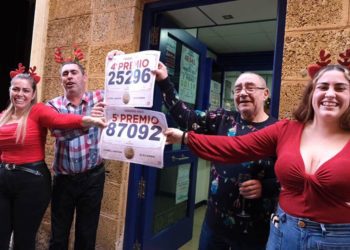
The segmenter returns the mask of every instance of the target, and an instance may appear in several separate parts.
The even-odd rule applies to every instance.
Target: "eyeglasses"
[[[250,86],[243,87],[241,86],[236,86],[238,87],[234,87],[233,92],[233,94],[238,95],[236,94],[240,94],[243,90],[244,89],[246,93],[251,94],[255,93],[257,89],[258,90],[262,90],[266,89],[264,87]]]

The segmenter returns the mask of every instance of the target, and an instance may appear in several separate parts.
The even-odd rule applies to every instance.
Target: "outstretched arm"
[[[83,116],[82,121],[82,126],[85,128],[94,127],[98,127],[103,128],[107,126],[106,122],[105,121],[104,117],[99,117],[87,116]]]
[[[67,129],[68,128],[63,129],[59,129],[55,127],[55,129],[51,129],[52,134],[57,140],[61,141],[70,140],[77,137],[87,134],[89,131],[86,127],[82,127],[80,126],[79,128]],[[96,99],[97,103],[95,103],[90,113],[92,117],[98,117],[102,118],[104,115],[104,109],[106,105],[103,101],[101,101],[103,98],[103,92],[101,91],[99,96],[98,94]],[[47,105],[48,106],[53,109],[56,113],[60,113],[60,111],[51,103],[53,102],[48,102]]]
[[[100,117],[84,116],[72,114],[63,114],[59,113],[50,107],[43,104],[37,104],[34,109],[33,114],[38,117],[38,120],[41,126],[48,128],[68,129],[79,128],[86,128],[94,126],[102,128],[106,126],[104,119],[104,117]]]
[[[191,150],[198,156],[204,159],[224,163],[238,163],[248,161],[261,159],[272,156],[275,156],[278,133],[278,127],[274,124],[263,129],[243,136],[230,137],[224,136],[217,136],[197,134],[191,131],[185,134],[180,130],[172,128],[165,131],[168,143],[181,143],[181,140],[188,145]]]

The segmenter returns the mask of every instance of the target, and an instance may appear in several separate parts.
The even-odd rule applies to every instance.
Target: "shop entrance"
[[[286,1],[268,0],[230,1],[206,1],[168,1],[151,2],[145,6],[140,50],[154,49],[162,51],[161,59],[168,67],[170,77],[182,99],[193,109],[206,110],[221,107],[233,109],[231,91],[232,85],[239,73],[246,71],[257,72],[265,77],[272,92],[270,109],[270,113],[277,118],[278,113],[285,16]],[[199,232],[193,233],[193,225],[195,207],[205,203],[208,193],[210,164],[193,156],[187,148],[182,146],[172,146],[165,149],[165,169],[159,170],[143,166],[131,166],[130,174],[127,216],[125,231],[124,249],[178,249],[191,239],[197,242]],[[179,76],[186,73],[182,59],[188,55],[192,56],[195,72],[194,76],[195,86],[184,91]],[[167,110],[162,106],[162,96],[156,87],[153,110],[161,111],[167,114]],[[168,127],[177,127],[176,123],[168,116]],[[139,194],[140,186],[143,193]]]

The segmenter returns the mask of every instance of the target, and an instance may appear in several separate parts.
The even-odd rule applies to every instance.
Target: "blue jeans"
[[[261,250],[265,249],[265,245],[259,245],[255,243],[239,240],[234,241],[230,238],[225,237],[223,236],[219,233],[217,233],[209,227],[205,220],[204,220],[201,231],[199,243],[199,250]]]
[[[350,250],[350,224],[324,224],[315,222],[307,219],[295,217],[287,214],[279,207],[277,210],[277,215],[279,218],[279,222],[275,223],[271,222],[269,239],[267,245],[267,250],[309,250],[313,249],[318,250]]]

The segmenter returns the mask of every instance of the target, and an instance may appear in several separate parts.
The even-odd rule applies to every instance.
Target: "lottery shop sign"
[[[153,107],[153,94],[154,90],[155,76],[151,71],[157,68],[160,55],[159,51],[148,50],[140,52],[128,54],[117,55],[110,59],[106,58],[105,71],[105,102],[109,105],[129,107]]]
[[[102,132],[100,143],[100,153],[102,158],[135,163],[161,168],[163,167],[163,153],[166,139],[163,133],[167,127],[166,119],[164,114],[159,112],[148,110],[132,108],[128,108],[113,106],[107,106],[106,111],[106,118],[108,121],[108,125]]]

